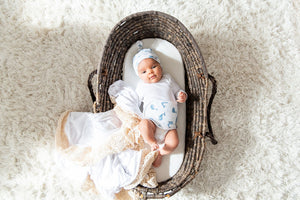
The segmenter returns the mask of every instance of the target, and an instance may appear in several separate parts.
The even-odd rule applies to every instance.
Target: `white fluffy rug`
[[[192,33],[201,49],[209,71],[218,80],[218,92],[212,109],[212,124],[219,144],[215,146],[208,142],[205,156],[201,166],[201,173],[189,184],[170,199],[300,199],[299,177],[300,87],[300,54],[299,50],[300,38],[300,5],[299,1],[288,0],[284,1],[278,0],[267,1],[257,0],[246,1],[218,0],[199,0],[193,1],[179,0],[149,1],[131,0],[93,0],[67,1],[59,0],[33,0],[19,1],[1,0],[0,5],[0,93],[1,97],[0,116],[0,198],[8,199],[95,199],[96,195],[82,191],[76,181],[70,182],[55,168],[54,149],[54,134],[59,114],[69,109],[79,111],[92,111],[92,104],[86,84],[89,73],[96,68],[100,58],[99,54],[113,26],[123,18],[137,11],[156,10],[168,13],[179,19]]]

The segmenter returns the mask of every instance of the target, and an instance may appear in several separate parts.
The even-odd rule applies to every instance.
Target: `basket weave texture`
[[[200,165],[205,149],[205,140],[207,123],[209,112],[212,101],[207,102],[208,86],[208,80],[213,80],[215,85],[215,79],[208,73],[204,61],[199,48],[192,35],[182,23],[174,17],[164,13],[155,11],[147,11],[133,14],[120,21],[113,29],[108,38],[102,54],[102,58],[97,71],[92,72],[89,78],[89,85],[92,78],[97,72],[97,86],[96,97],[94,96],[91,86],[90,88],[92,97],[94,101],[94,112],[104,112],[114,108],[111,102],[107,91],[110,85],[117,80],[122,79],[123,62],[127,51],[136,41],[148,38],[160,38],[168,41],[174,45],[180,53],[184,64],[186,88],[185,89],[189,97],[186,103],[186,130],[185,153],[183,162],[178,172],[167,181],[159,183],[158,187],[153,189],[138,186],[133,190],[138,194],[141,199],[157,199],[172,196],[192,180],[193,180],[199,171]],[[211,131],[209,135],[213,143],[216,143]]]

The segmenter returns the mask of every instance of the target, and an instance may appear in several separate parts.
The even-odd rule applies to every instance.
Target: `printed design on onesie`
[[[145,108],[144,114],[145,118],[149,119],[155,123],[159,128],[167,130],[176,129],[177,117],[177,112],[178,112],[177,108],[177,104],[169,101],[155,101]]]

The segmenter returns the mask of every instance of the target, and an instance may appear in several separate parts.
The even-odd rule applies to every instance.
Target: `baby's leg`
[[[165,146],[164,144],[163,148],[159,149],[159,154],[155,161],[153,162],[153,166],[155,167],[159,167],[161,164],[162,160],[162,156],[165,155],[169,154],[173,151],[175,150],[179,143],[179,141],[177,131],[178,130],[175,129],[168,131],[165,137]]]
[[[160,153],[161,155],[165,155],[169,154],[173,151],[175,150],[179,143],[179,139],[178,137],[177,130],[175,129],[168,131],[165,137],[165,144],[161,150],[160,148]]]
[[[158,155],[153,163],[152,163],[154,167],[159,167],[161,165],[162,161],[162,154],[161,156],[160,151],[158,151]]]
[[[156,125],[150,120],[144,119],[142,119],[139,125],[139,130],[142,136],[146,143],[147,143],[151,146],[151,150],[157,150],[159,147],[155,138]]]

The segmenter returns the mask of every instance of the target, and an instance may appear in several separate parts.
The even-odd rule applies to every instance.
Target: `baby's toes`
[[[157,143],[153,143],[151,146],[151,150],[154,151],[159,149],[159,145]]]

